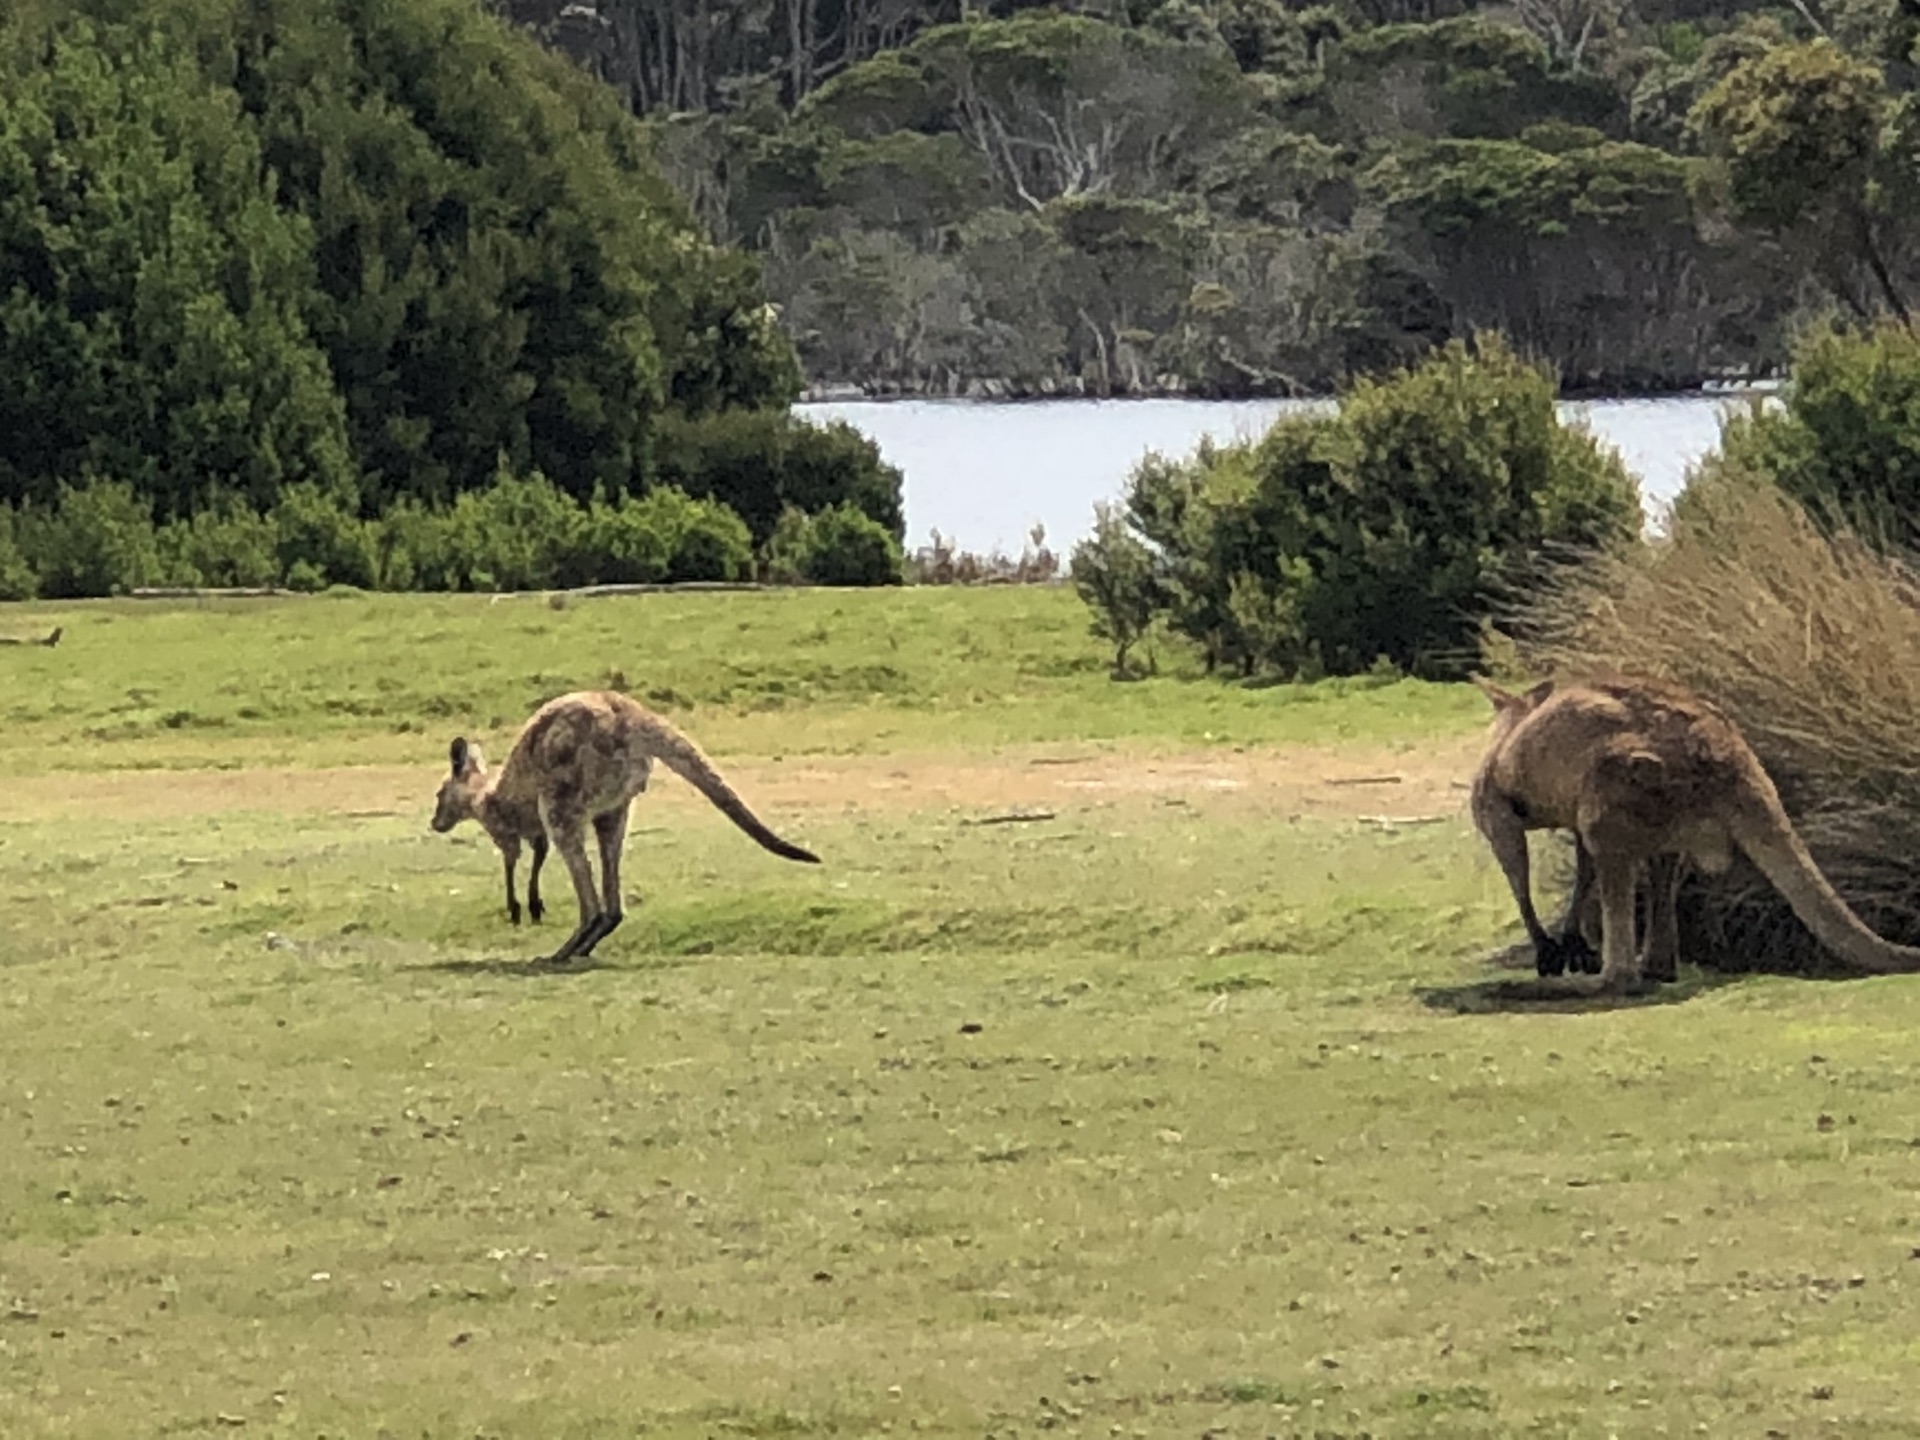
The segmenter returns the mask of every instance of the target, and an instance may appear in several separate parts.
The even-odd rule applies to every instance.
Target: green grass
[[[572,904],[557,876],[545,930],[514,932],[500,916],[496,862],[475,835],[432,837],[415,817],[228,813],[127,826],[94,816],[0,820],[0,1433],[13,1440],[257,1434],[307,1437],[1105,1436],[1910,1435],[1920,1182],[1914,982],[1691,981],[1652,1004],[1514,1004],[1482,958],[1514,930],[1502,883],[1462,818],[1385,833],[1345,818],[1293,819],[1246,798],[1135,796],[1068,806],[1048,824],[976,826],[957,814],[816,806],[780,822],[828,857],[821,868],[780,865],[707,811],[640,802],[627,877],[644,902],[581,973],[529,972],[517,962],[563,932]],[[831,691],[772,715],[698,698],[741,751],[775,753],[797,728],[880,745],[983,749],[1060,738],[1105,715],[1110,739],[1176,749],[1215,711],[1242,742],[1382,735],[1391,711],[1435,731],[1466,722],[1478,698],[1428,686],[1301,695],[1153,685],[1034,675],[1084,647],[1050,597],[887,596],[927,641],[902,668],[931,712],[943,677],[968,679],[948,725],[901,699]],[[487,617],[456,602],[320,602],[198,617],[115,609],[63,681],[99,697],[152,680],[204,697],[271,656],[288,751],[322,757],[387,733],[296,697],[378,690],[357,665],[422,695],[463,672],[405,651],[438,628],[482,638]],[[658,635],[675,686],[725,688],[682,644],[750,612],[730,598],[688,602]],[[48,719],[11,753],[79,767],[189,758],[165,742],[83,738],[62,752]],[[776,636],[855,600],[748,596],[768,667],[808,663]],[[503,660],[475,681],[478,708],[504,703],[527,672]],[[951,615],[999,636],[997,659],[953,654]],[[236,728],[229,760],[281,755],[266,721]],[[615,605],[541,620],[614,624]],[[196,653],[204,672],[167,683],[166,666]]]
[[[1087,634],[1087,611],[1068,589],[1008,588],[654,595],[583,600],[556,612],[540,598],[329,596],[272,601],[132,602],[0,607],[0,635],[32,636],[60,624],[67,632],[58,649],[0,648],[0,761],[11,774],[77,768],[437,760],[454,730],[503,740],[537,703],[572,688],[620,687],[689,725],[710,748],[830,754],[1068,740],[1188,745],[1383,738],[1469,728],[1484,722],[1484,701],[1462,687],[1364,681],[1259,688],[1193,680],[1190,665],[1164,679],[1114,685],[1103,646]]]

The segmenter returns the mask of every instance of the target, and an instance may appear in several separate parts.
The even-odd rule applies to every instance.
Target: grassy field
[[[1920,1359],[1920,1123],[1913,1108],[1920,987],[1910,980],[1687,982],[1639,1004],[1525,1001],[1490,957],[1518,928],[1461,805],[1484,707],[1471,688],[1396,684],[1247,689],[1180,676],[1116,686],[1063,592],[668,596],[585,602],[333,598],[219,607],[0,607],[0,636],[68,626],[58,650],[0,650],[0,1360],[0,1435],[376,1437],[1073,1436],[1920,1435],[1907,1377]],[[632,918],[578,973],[533,972],[520,963],[566,933],[573,901],[556,870],[541,931],[506,925],[495,858],[474,832],[434,837],[424,825],[451,732],[500,741],[544,694],[614,678],[688,725],[771,824],[826,857],[816,870],[769,858],[671,778],[638,805],[627,865]]]

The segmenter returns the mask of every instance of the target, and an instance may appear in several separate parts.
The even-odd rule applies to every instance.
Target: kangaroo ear
[[[1522,700],[1482,676],[1474,675],[1473,682],[1487,697],[1497,712],[1504,712],[1522,705]]]
[[[470,746],[465,738],[457,738],[452,741],[450,749],[452,772],[456,778],[465,772]]]

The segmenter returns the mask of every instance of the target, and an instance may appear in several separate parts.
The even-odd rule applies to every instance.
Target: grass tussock
[[[1519,657],[1534,670],[1568,677],[1610,670],[1674,679],[1714,702],[1738,724],[1772,776],[1789,813],[1827,876],[1867,923],[1893,940],[1920,941],[1920,624],[1920,576],[1843,528],[1826,528],[1771,484],[1740,475],[1711,472],[1696,482],[1667,539],[1646,550],[1598,563],[1563,578],[1533,614]],[[1819,969],[1830,962],[1759,873],[1743,862],[1723,877],[1692,877],[1685,912],[1688,948],[1697,958],[1740,968]]]

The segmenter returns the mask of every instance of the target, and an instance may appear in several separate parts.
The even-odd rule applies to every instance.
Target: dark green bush
[[[275,532],[275,554],[284,583],[295,589],[318,590],[336,583],[372,589],[378,581],[378,554],[374,526],[360,519],[344,496],[302,483],[284,488],[269,517]]]
[[[213,507],[162,526],[157,535],[162,568],[170,584],[221,587],[256,587],[277,585],[284,576],[278,555],[279,531],[274,522],[230,495]]]
[[[770,576],[777,581],[851,587],[901,584],[905,561],[901,546],[894,534],[849,502],[809,515],[793,507],[784,512],[765,550]]]
[[[641,497],[626,497],[616,503],[596,502],[590,513],[587,548],[593,583],[670,583],[739,581],[751,572],[752,539],[742,519],[717,502],[692,498],[676,488],[664,487]]]
[[[38,593],[38,577],[21,550],[16,532],[18,519],[11,507],[0,505],[0,601],[31,599]]]
[[[150,504],[124,482],[91,477],[77,487],[62,484],[52,507],[30,507],[16,520],[20,548],[38,574],[40,594],[53,599],[94,597],[159,583],[165,578]]]
[[[1621,543],[1636,533],[1640,515],[1636,488],[1620,461],[1585,432],[1558,423],[1552,378],[1491,338],[1471,349],[1455,341],[1413,369],[1351,386],[1336,415],[1284,418],[1258,444],[1204,449],[1184,466],[1151,461],[1132,478],[1127,502],[1134,527],[1154,548],[1170,624],[1200,643],[1209,663],[1297,675],[1361,673],[1384,663],[1424,676],[1453,677],[1473,666],[1481,623],[1558,562]]]
[[[691,419],[664,415],[656,433],[655,482],[675,486],[690,495],[721,501],[745,519],[756,545],[768,543],[784,510],[791,507],[810,514],[849,503],[899,540],[905,536],[901,472],[883,461],[876,445],[844,422],[816,426],[784,411],[733,409]]]

